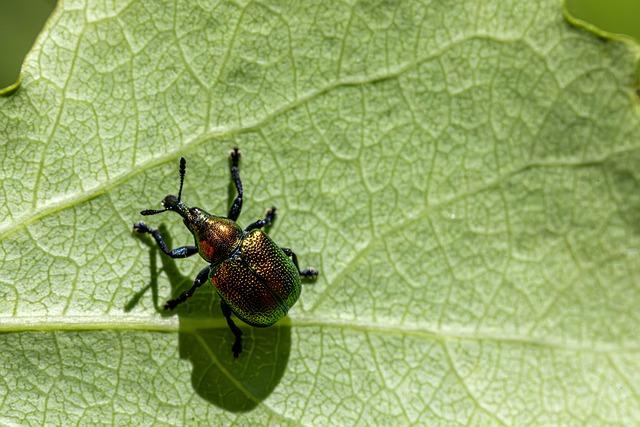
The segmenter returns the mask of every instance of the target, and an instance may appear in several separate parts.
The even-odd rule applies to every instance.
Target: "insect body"
[[[231,317],[232,313],[249,325],[259,327],[271,326],[287,314],[300,295],[301,277],[312,278],[317,276],[317,271],[311,268],[300,270],[295,253],[291,249],[278,247],[261,229],[275,219],[275,206],[268,210],[264,218],[254,222],[244,229],[240,228],[236,222],[242,208],[243,190],[238,168],[240,156],[239,150],[235,147],[231,152],[231,175],[237,191],[237,195],[226,217],[212,215],[199,208],[186,206],[181,200],[181,196],[186,168],[185,158],[180,158],[180,187],[178,196],[167,195],[162,202],[163,210],[142,210],[141,215],[153,215],[172,210],[182,216],[184,223],[194,236],[195,245],[169,249],[158,231],[141,222],[134,224],[134,231],[151,234],[163,252],[173,258],[185,258],[197,253],[210,264],[200,271],[190,289],[164,304],[165,310],[171,310],[192,296],[196,289],[208,280],[215,286],[221,299],[221,308],[229,327],[233,332],[235,339],[232,349],[234,356],[238,357],[242,350],[242,333]]]

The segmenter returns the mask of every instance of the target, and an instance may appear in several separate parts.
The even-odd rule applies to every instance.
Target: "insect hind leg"
[[[221,300],[221,309],[226,321],[234,336],[234,343],[232,346],[232,351],[235,359],[237,358],[242,351],[242,331],[236,325],[231,317],[232,313],[231,307],[223,300]]]

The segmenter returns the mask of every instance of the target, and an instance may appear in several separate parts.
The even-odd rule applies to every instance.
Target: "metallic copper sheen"
[[[257,229],[246,233],[232,220],[212,215],[198,208],[185,208],[184,222],[193,234],[200,255],[208,262],[218,266],[211,270],[210,279],[224,301],[232,307],[235,314],[248,324],[260,327],[270,326],[286,315],[290,307],[294,305],[300,294],[301,285],[299,272],[286,254],[261,230]]]
[[[188,215],[184,221],[187,226],[194,235],[194,239],[200,255],[204,259],[209,263],[216,264],[230,257],[237,247],[242,239],[243,233],[242,229],[233,221],[229,219],[212,215],[198,208],[191,208]]]

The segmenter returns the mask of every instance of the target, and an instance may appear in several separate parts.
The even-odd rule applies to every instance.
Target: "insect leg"
[[[221,299],[221,309],[224,316],[229,327],[234,335],[235,339],[234,343],[232,347],[232,351],[234,355],[234,359],[238,357],[242,350],[242,331],[235,324],[231,317],[232,311],[229,305]]]
[[[239,216],[241,212],[243,200],[243,189],[242,184],[239,173],[239,161],[241,156],[238,148],[234,147],[230,153],[231,165],[231,176],[234,182],[236,188],[237,194],[231,207],[228,214],[228,218],[234,221],[236,221]]]
[[[313,278],[317,277],[318,271],[313,268],[309,268],[302,270],[300,270],[296,254],[289,248],[281,247],[282,251],[291,258],[295,266],[298,270],[301,277],[308,278]]]
[[[209,265],[200,271],[194,281],[193,285],[187,290],[180,294],[177,298],[167,301],[164,306],[164,310],[172,310],[178,305],[184,302],[193,295],[194,292],[203,284],[208,280],[210,269]]]
[[[161,235],[157,229],[150,228],[144,222],[139,222],[133,225],[133,229],[139,233],[147,233],[151,234],[157,243],[160,248],[164,253],[172,258],[185,258],[195,254],[199,251],[196,246],[184,246],[172,249],[168,248]]]
[[[274,220],[276,216],[276,207],[271,207],[266,213],[264,219],[258,220],[246,227],[244,231],[247,232],[254,229],[259,229],[266,226],[270,225]]]

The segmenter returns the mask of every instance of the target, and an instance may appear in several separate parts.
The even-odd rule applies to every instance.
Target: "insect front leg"
[[[231,317],[232,311],[229,305],[221,299],[221,309],[224,316],[228,325],[235,337],[234,343],[232,346],[232,351],[234,355],[234,358],[237,358],[242,351],[242,331],[235,324]]]
[[[164,253],[172,258],[187,258],[199,252],[196,246],[184,246],[172,249],[169,249],[163,239],[160,233],[157,229],[150,228],[146,224],[142,222],[137,222],[133,227],[135,231],[142,234],[147,233],[151,234],[161,249]]]

